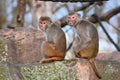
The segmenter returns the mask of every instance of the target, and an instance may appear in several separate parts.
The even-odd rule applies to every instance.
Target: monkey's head
[[[68,19],[68,24],[71,26],[75,26],[77,24],[80,19],[80,17],[81,15],[77,13],[73,12],[71,12],[70,14],[69,12]]]
[[[46,31],[47,28],[50,27],[51,27],[52,22],[50,18],[47,16],[41,16],[39,20],[39,25],[41,30]]]

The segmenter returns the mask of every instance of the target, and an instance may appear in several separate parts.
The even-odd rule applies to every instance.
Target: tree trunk
[[[23,27],[24,25],[24,19],[25,11],[26,5],[25,7],[26,3],[26,0],[18,0],[18,9],[17,22],[17,26],[19,27]]]
[[[0,30],[5,23],[6,19],[6,0],[1,0],[0,3]]]

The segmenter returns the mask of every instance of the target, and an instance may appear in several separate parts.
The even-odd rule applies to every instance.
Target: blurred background
[[[68,30],[66,34],[68,34],[69,39],[67,40],[70,40],[72,33],[70,30],[68,25],[64,25],[63,22],[68,14],[68,13],[72,11],[77,12],[81,14],[83,18],[88,19],[90,19],[92,14],[97,14],[100,18],[101,19],[104,26],[110,36],[115,43],[120,47],[120,9],[120,4],[119,0],[112,0],[101,2],[55,2],[49,1],[31,0],[0,0],[0,29],[4,28],[8,25],[15,25],[19,27],[32,28],[37,28],[38,30],[38,23],[40,16],[46,15],[50,17],[51,17],[52,20],[60,25],[64,31]],[[99,53],[109,53],[117,50],[113,44],[106,35],[100,26],[98,22],[94,22],[99,33]],[[18,24],[19,22],[19,26]]]

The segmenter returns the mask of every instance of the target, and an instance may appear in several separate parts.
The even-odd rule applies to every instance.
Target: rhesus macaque
[[[74,42],[73,45],[73,50],[75,54],[76,57],[80,57],[83,58],[88,59],[88,60],[92,67],[96,75],[100,80],[101,78],[101,77],[97,70],[95,65],[94,60],[98,53],[99,43],[98,34],[97,30],[94,25],[90,22],[86,20],[80,18],[81,15],[77,13],[70,13],[68,16],[68,24],[73,27],[74,27],[77,33],[77,37],[76,37]]]
[[[55,61],[59,61],[64,60],[65,55],[66,51],[66,39],[65,35],[63,31],[59,26],[59,25],[56,24],[52,22],[50,18],[46,16],[42,16],[41,18],[40,16],[40,23],[39,21],[40,25],[40,29],[46,34],[46,41],[43,42],[42,46],[41,50],[42,48],[42,53],[44,54],[45,58],[46,59],[41,60],[40,63],[47,63]]]

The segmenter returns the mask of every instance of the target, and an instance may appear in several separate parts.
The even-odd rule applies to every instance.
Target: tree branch
[[[18,0],[18,9],[17,22],[17,26],[19,27],[23,27],[24,25],[24,20],[25,10],[26,0]]]
[[[100,15],[101,16],[97,16],[102,20],[100,21],[107,21],[112,17],[117,14],[120,13],[120,6],[118,7],[117,7],[105,13]],[[58,21],[55,22],[60,22],[58,23],[62,26],[60,27],[65,27],[63,26],[67,25],[66,18],[67,16],[64,17]],[[93,23],[97,23],[97,21],[92,17],[91,17],[87,19],[89,20],[89,21]],[[83,9],[82,7],[81,9]]]
[[[80,10],[83,10],[87,8],[94,3],[86,2],[88,3],[82,4],[82,6],[74,8],[74,12],[76,12]],[[57,23],[62,27],[64,27],[67,23],[66,18],[68,17],[66,16],[57,21],[55,22]],[[69,12],[70,12],[70,11],[69,10]]]
[[[107,0],[41,0],[42,1],[47,1],[60,2],[89,2],[102,1],[109,1]],[[40,1],[40,0],[36,0],[36,1]]]
[[[113,16],[119,13],[120,13],[120,6],[118,7],[117,7],[109,11],[108,12],[101,15],[98,17],[102,20],[100,21],[107,21]],[[89,21],[93,23],[97,23],[97,21],[92,17],[91,17],[87,19],[89,20]]]

